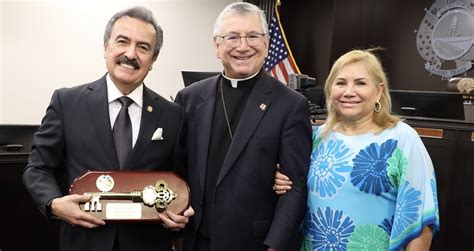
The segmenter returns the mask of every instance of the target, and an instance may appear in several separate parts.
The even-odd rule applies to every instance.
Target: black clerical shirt
[[[223,163],[231,142],[231,138],[224,110],[224,102],[231,132],[235,137],[235,132],[251,91],[260,73],[255,76],[247,80],[239,81],[237,87],[232,87],[229,79],[221,76],[217,86],[216,96],[216,100],[213,117],[211,135],[207,163],[205,189],[203,211],[203,216],[199,231],[202,236],[210,238],[210,229],[212,218],[212,204],[217,180]]]

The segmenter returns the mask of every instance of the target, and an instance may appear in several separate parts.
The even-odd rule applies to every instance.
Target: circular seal
[[[444,60],[454,60],[462,57],[468,52],[472,45],[472,40],[474,37],[474,18],[471,13],[470,13],[464,9],[458,8],[449,9],[445,14],[443,14],[435,25],[432,34],[432,38],[431,45],[437,56]]]
[[[99,191],[104,192],[108,192],[112,190],[114,186],[114,179],[109,175],[101,175],[97,178],[96,182],[96,186]]]
[[[456,75],[462,74],[472,68],[472,61],[474,57],[474,0],[456,0],[450,1],[436,0],[429,9],[425,9],[426,13],[417,31],[416,42],[418,51],[421,57],[426,61],[424,68],[431,73],[442,77],[442,79],[449,79]]]

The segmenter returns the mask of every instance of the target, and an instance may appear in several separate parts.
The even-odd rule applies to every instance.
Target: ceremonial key
[[[84,210],[87,212],[102,212],[102,206],[99,199],[126,200],[130,200],[133,202],[143,202],[143,204],[149,207],[155,206],[158,211],[161,212],[165,211],[172,201],[177,198],[177,194],[172,191],[168,186],[166,182],[162,180],[157,181],[155,187],[151,185],[147,186],[142,190],[133,191],[128,193],[108,192],[114,184],[110,184],[109,185],[110,181],[98,181],[97,187],[100,187],[102,192],[90,192],[85,194],[92,194],[92,199],[84,204]]]
[[[161,222],[159,214],[166,210],[181,216],[189,206],[190,191],[186,182],[174,173],[169,171],[89,171],[81,176],[76,178],[72,183],[69,190],[69,194],[91,194],[91,200],[86,203],[80,205],[81,210],[99,219],[102,219],[107,222]]]

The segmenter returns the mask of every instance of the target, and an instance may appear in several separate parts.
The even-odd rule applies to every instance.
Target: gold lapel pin
[[[147,110],[148,112],[152,112],[153,111],[153,107],[151,106],[147,106]]]
[[[264,111],[266,109],[266,105],[263,103],[259,106],[260,110]]]

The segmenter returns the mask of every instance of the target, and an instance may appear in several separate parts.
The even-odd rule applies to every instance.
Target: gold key
[[[93,195],[90,201],[84,204],[84,211],[89,212],[102,212],[102,206],[100,202],[101,199],[126,200],[130,200],[133,202],[144,202],[142,203],[149,207],[155,206],[159,212],[165,211],[167,207],[171,204],[171,202],[177,198],[177,194],[170,189],[165,181],[161,180],[156,182],[155,188],[151,185],[147,186],[142,190],[133,191],[128,193],[112,192],[99,192],[85,193]]]

